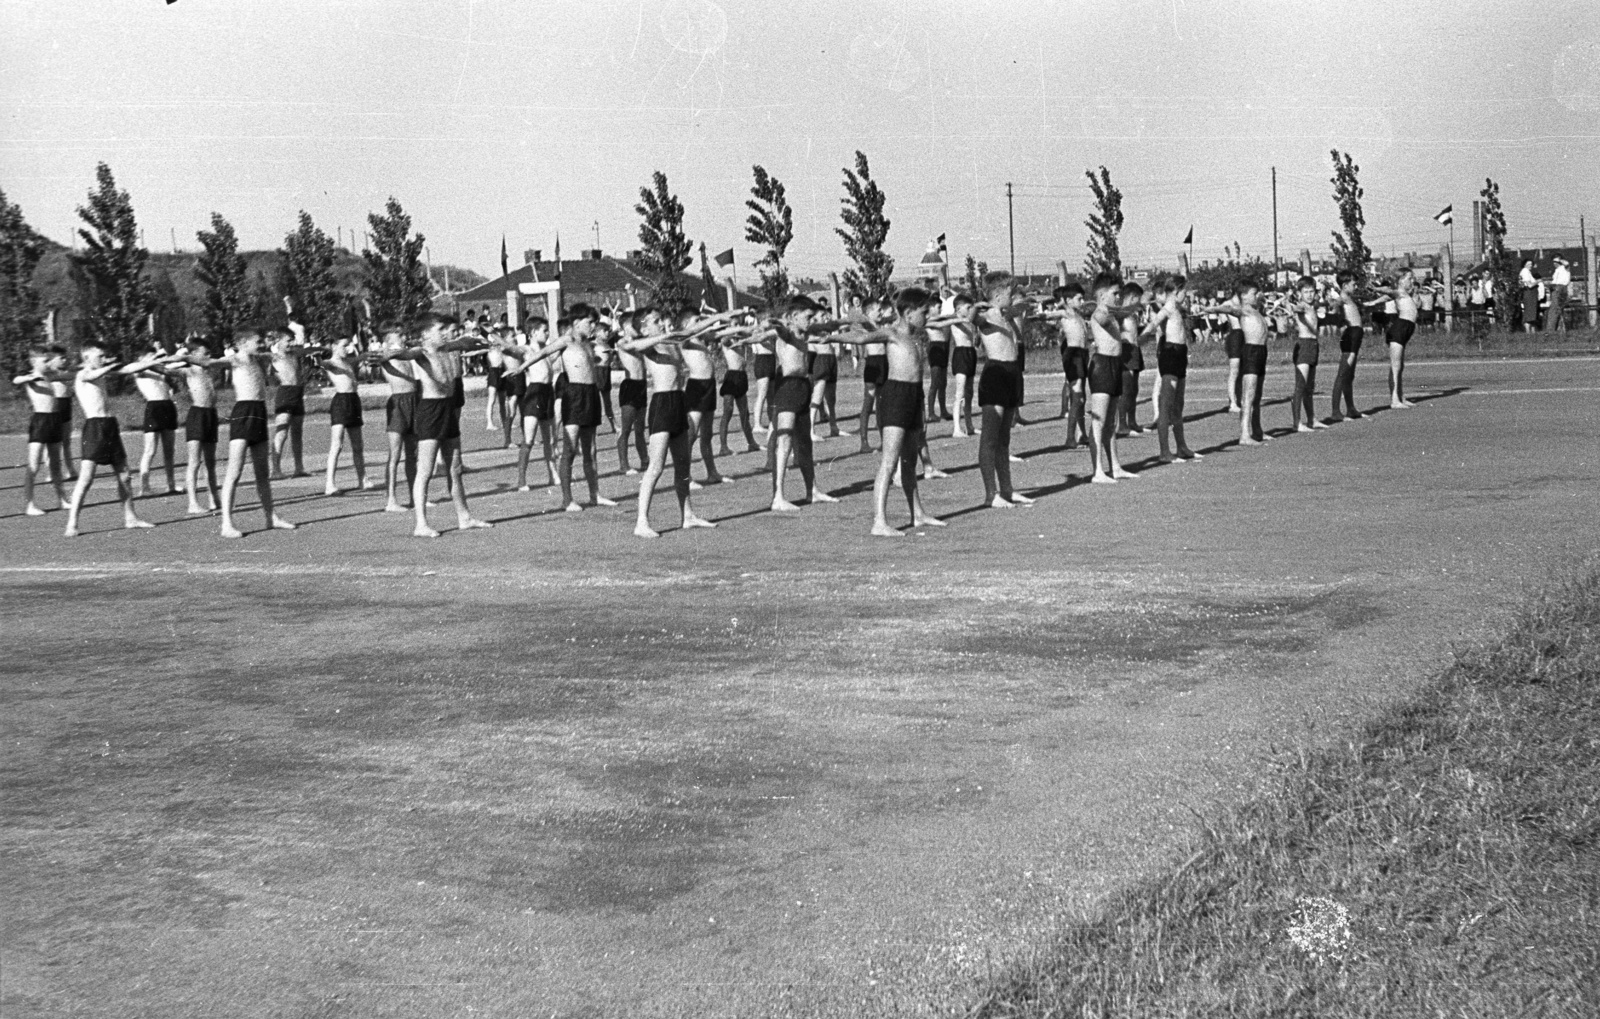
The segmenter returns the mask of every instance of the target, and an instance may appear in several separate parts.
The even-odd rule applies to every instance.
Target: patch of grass
[[[1090,922],[1066,928],[1043,949],[990,982],[967,1013],[970,1017],[1121,1016],[1592,1016],[1600,1014],[1600,568],[1591,563],[1580,576],[1535,601],[1516,618],[1505,637],[1488,649],[1467,651],[1416,696],[1386,714],[1346,747],[1295,754],[1261,797],[1204,825],[1204,832],[1175,869],[1118,895]]]

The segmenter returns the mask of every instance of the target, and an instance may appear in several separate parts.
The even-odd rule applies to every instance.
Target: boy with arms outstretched
[[[29,516],[41,516],[46,512],[35,503],[36,476],[42,465],[48,467],[50,483],[54,486],[60,508],[65,508],[69,502],[63,484],[65,476],[62,461],[63,432],[56,402],[54,383],[74,378],[73,374],[64,370],[65,356],[45,347],[33,347],[29,352],[31,371],[14,377],[11,384],[25,388],[32,410],[29,423],[27,461],[23,482],[24,513]]]
[[[1203,313],[1220,313],[1237,319],[1242,327],[1243,341],[1240,350],[1241,399],[1240,404],[1240,445],[1249,446],[1259,445],[1271,440],[1262,429],[1260,411],[1263,384],[1268,355],[1269,324],[1260,307],[1263,294],[1260,283],[1247,279],[1238,284],[1234,301],[1201,309]]]
[[[643,335],[624,338],[618,345],[619,353],[642,358],[650,377],[651,393],[646,417],[649,434],[648,457],[641,477],[635,535],[644,538],[660,537],[649,523],[649,513],[654,492],[670,453],[674,471],[674,490],[679,504],[681,528],[713,528],[715,524],[696,515],[692,509],[690,466],[690,423],[687,402],[682,388],[686,369],[676,347],[680,342],[685,346],[695,342],[679,333],[668,333],[662,314],[648,308],[635,313],[634,320]]]
[[[1304,276],[1298,282],[1294,296],[1288,305],[1296,335],[1292,358],[1296,369],[1295,388],[1291,405],[1293,426],[1297,432],[1307,432],[1328,427],[1317,419],[1314,410],[1314,399],[1316,369],[1320,359],[1320,335],[1316,303],[1317,287],[1315,280]]]
[[[216,406],[216,387],[211,368],[205,364],[209,359],[204,339],[198,336],[190,336],[184,345],[184,358],[179,364],[179,371],[184,380],[191,405],[184,424],[187,450],[186,485],[189,515],[203,515],[216,511],[220,504],[219,480],[216,474],[216,448],[219,436],[219,422]],[[211,506],[202,506],[199,500],[200,474],[203,470],[206,478],[206,490]]]
[[[178,491],[175,474],[174,449],[178,418],[170,381],[179,377],[179,373],[164,364],[156,364],[133,375],[135,386],[144,401],[143,427],[144,439],[138,474],[137,497],[149,496],[149,476],[158,446],[162,451],[167,482],[167,495]],[[167,353],[158,342],[151,342],[146,358],[159,360],[167,357]]]
[[[1403,381],[1406,347],[1416,331],[1419,311],[1415,293],[1416,281],[1413,272],[1408,269],[1401,273],[1394,286],[1374,285],[1373,290],[1392,299],[1395,305],[1395,314],[1387,323],[1385,333],[1389,353],[1391,409],[1409,409],[1415,405],[1404,398]]]
[[[99,465],[111,466],[124,511],[125,529],[142,529],[156,526],[139,518],[134,507],[134,495],[118,421],[108,410],[104,378],[115,371],[127,375],[134,375],[177,357],[154,354],[121,368],[105,359],[104,347],[92,341],[81,349],[81,368],[74,376],[74,390],[85,416],[78,479],[69,502],[64,536],[75,537],[79,534],[78,522],[83,502],[92,484]]]
[[[768,465],[773,477],[773,499],[770,508],[775,512],[795,512],[800,508],[785,498],[785,478],[791,453],[801,474],[807,495],[811,501],[829,503],[839,501],[817,487],[809,415],[812,389],[807,364],[807,339],[813,327],[813,318],[822,308],[805,296],[795,296],[783,303],[781,319],[774,322],[769,333],[757,335],[774,338],[777,369],[771,399],[775,437],[768,445]]]
[[[1160,463],[1171,463],[1177,460],[1196,460],[1202,457],[1187,446],[1184,435],[1184,408],[1189,349],[1189,332],[1186,282],[1182,277],[1168,279],[1156,286],[1155,291],[1160,306],[1145,327],[1145,332],[1157,336],[1157,359],[1159,378],[1157,396],[1157,426]],[[1169,436],[1176,443],[1177,453],[1174,457]]]
[[[1011,508],[1016,505],[1031,505],[1033,500],[1014,491],[1010,471],[1010,442],[1021,393],[1021,371],[1018,361],[1019,329],[1011,314],[1017,291],[1015,280],[1007,271],[990,272],[984,282],[988,305],[977,317],[976,325],[987,359],[978,387],[978,401],[982,413],[979,449],[979,465],[985,490],[984,505],[994,508]]]
[[[285,442],[289,444],[293,456],[295,477],[309,476],[303,465],[304,378],[303,357],[315,350],[304,343],[304,327],[291,318],[290,332],[274,332],[270,349],[270,364],[279,381],[274,397],[271,466],[273,479],[284,479],[281,463]],[[293,315],[289,298],[285,297],[285,305]]]
[[[1117,456],[1116,443],[1117,434],[1116,419],[1124,380],[1123,341],[1120,320],[1130,313],[1118,305],[1119,279],[1108,273],[1102,273],[1093,282],[1092,289],[1096,304],[1088,320],[1092,349],[1087,380],[1089,427],[1091,442],[1092,484],[1108,484],[1138,476],[1123,468]]]
[[[320,361],[320,366],[326,371],[335,391],[329,405],[330,443],[326,468],[325,495],[332,496],[341,492],[336,483],[337,466],[346,438],[350,446],[357,488],[364,490],[376,487],[376,481],[367,483],[362,429],[364,421],[358,387],[357,337],[344,337],[335,341],[328,357]]]
[[[1091,441],[1085,421],[1090,346],[1089,327],[1083,316],[1087,304],[1082,286],[1072,281],[1055,289],[1053,295],[1059,304],[1059,309],[1051,314],[1061,331],[1061,352],[1064,375],[1062,394],[1062,415],[1067,421],[1066,449],[1075,449],[1081,440],[1085,445]]]
[[[620,469],[625,476],[637,475],[649,460],[647,429],[648,391],[645,360],[629,346],[630,341],[640,339],[640,311],[629,310],[621,313],[618,323],[620,337],[615,349],[619,366],[625,375],[618,388],[617,411],[620,423],[617,445]],[[630,444],[637,454],[639,467],[630,466]],[[725,453],[727,420],[725,416],[723,428]]]
[[[1357,421],[1365,416],[1355,408],[1353,397],[1353,378],[1364,334],[1364,315],[1361,304],[1356,295],[1357,282],[1354,273],[1342,271],[1335,276],[1344,324],[1339,339],[1340,363],[1333,387],[1331,418],[1336,423],[1347,417]],[[1341,413],[1341,400],[1345,409]]]

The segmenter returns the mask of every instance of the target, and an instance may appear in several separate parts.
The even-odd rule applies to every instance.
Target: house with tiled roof
[[[497,318],[506,311],[506,294],[524,283],[547,282],[560,278],[563,306],[570,306],[581,302],[602,308],[608,306],[629,307],[631,297],[638,306],[648,303],[653,289],[652,276],[639,264],[638,252],[629,252],[621,258],[606,255],[598,249],[582,251],[578,260],[545,261],[539,251],[531,251],[528,263],[503,276],[461,293],[450,295],[449,302],[461,315],[471,311]],[[699,302],[704,288],[700,276],[683,272],[682,276],[691,301]],[[740,290],[737,294],[739,307],[755,307],[761,304],[759,296]],[[712,302],[719,309],[725,304],[725,294],[720,287]]]

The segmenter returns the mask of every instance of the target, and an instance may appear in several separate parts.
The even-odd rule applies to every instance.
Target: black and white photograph
[[[797,0],[0,0],[0,526],[0,1019],[1356,1019],[1594,1019],[1600,999],[1600,6],[1499,0]]]

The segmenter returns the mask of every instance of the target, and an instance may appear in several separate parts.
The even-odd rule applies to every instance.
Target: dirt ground
[[[1033,945],[1118,883],[1166,860],[1198,810],[1245,795],[1269,768],[1274,746],[1331,739],[1442,662],[1452,642],[1478,640],[1524,591],[1594,548],[1598,361],[1425,363],[1407,374],[1420,406],[1308,435],[1286,434],[1288,373],[1269,376],[1269,447],[1239,450],[1215,370],[1194,374],[1189,426],[1203,463],[1157,467],[1153,435],[1124,443],[1139,480],[1089,487],[1086,453],[1062,451],[1060,421],[1019,430],[1017,481],[1039,504],[1014,511],[980,510],[974,443],[934,429],[933,457],[954,475],[923,490],[950,527],[892,542],[868,537],[873,456],[853,455],[854,437],[820,443],[824,485],[844,501],[774,517],[757,455],[731,458],[732,483],[695,494],[718,530],[632,538],[635,484],[613,474],[601,486],[621,507],[562,515],[550,491],[513,492],[507,451],[486,449],[479,404],[468,414],[473,508],[497,527],[420,542],[369,493],[323,498],[320,477],[283,483],[284,512],[303,528],[222,542],[211,519],[185,519],[181,496],[144,501],[155,531],[126,532],[102,482],[76,542],[60,538],[62,516],[21,517],[17,470],[0,470],[0,586],[4,599],[0,781],[0,1012],[7,1016],[771,1015],[912,1012],[959,1000],[969,981]],[[1030,415],[1049,413],[1060,381],[1029,378]],[[1359,378],[1363,406],[1378,404],[1384,373],[1373,364]],[[319,419],[307,427],[316,471],[326,432]],[[20,442],[4,438],[0,462],[20,462]]]

